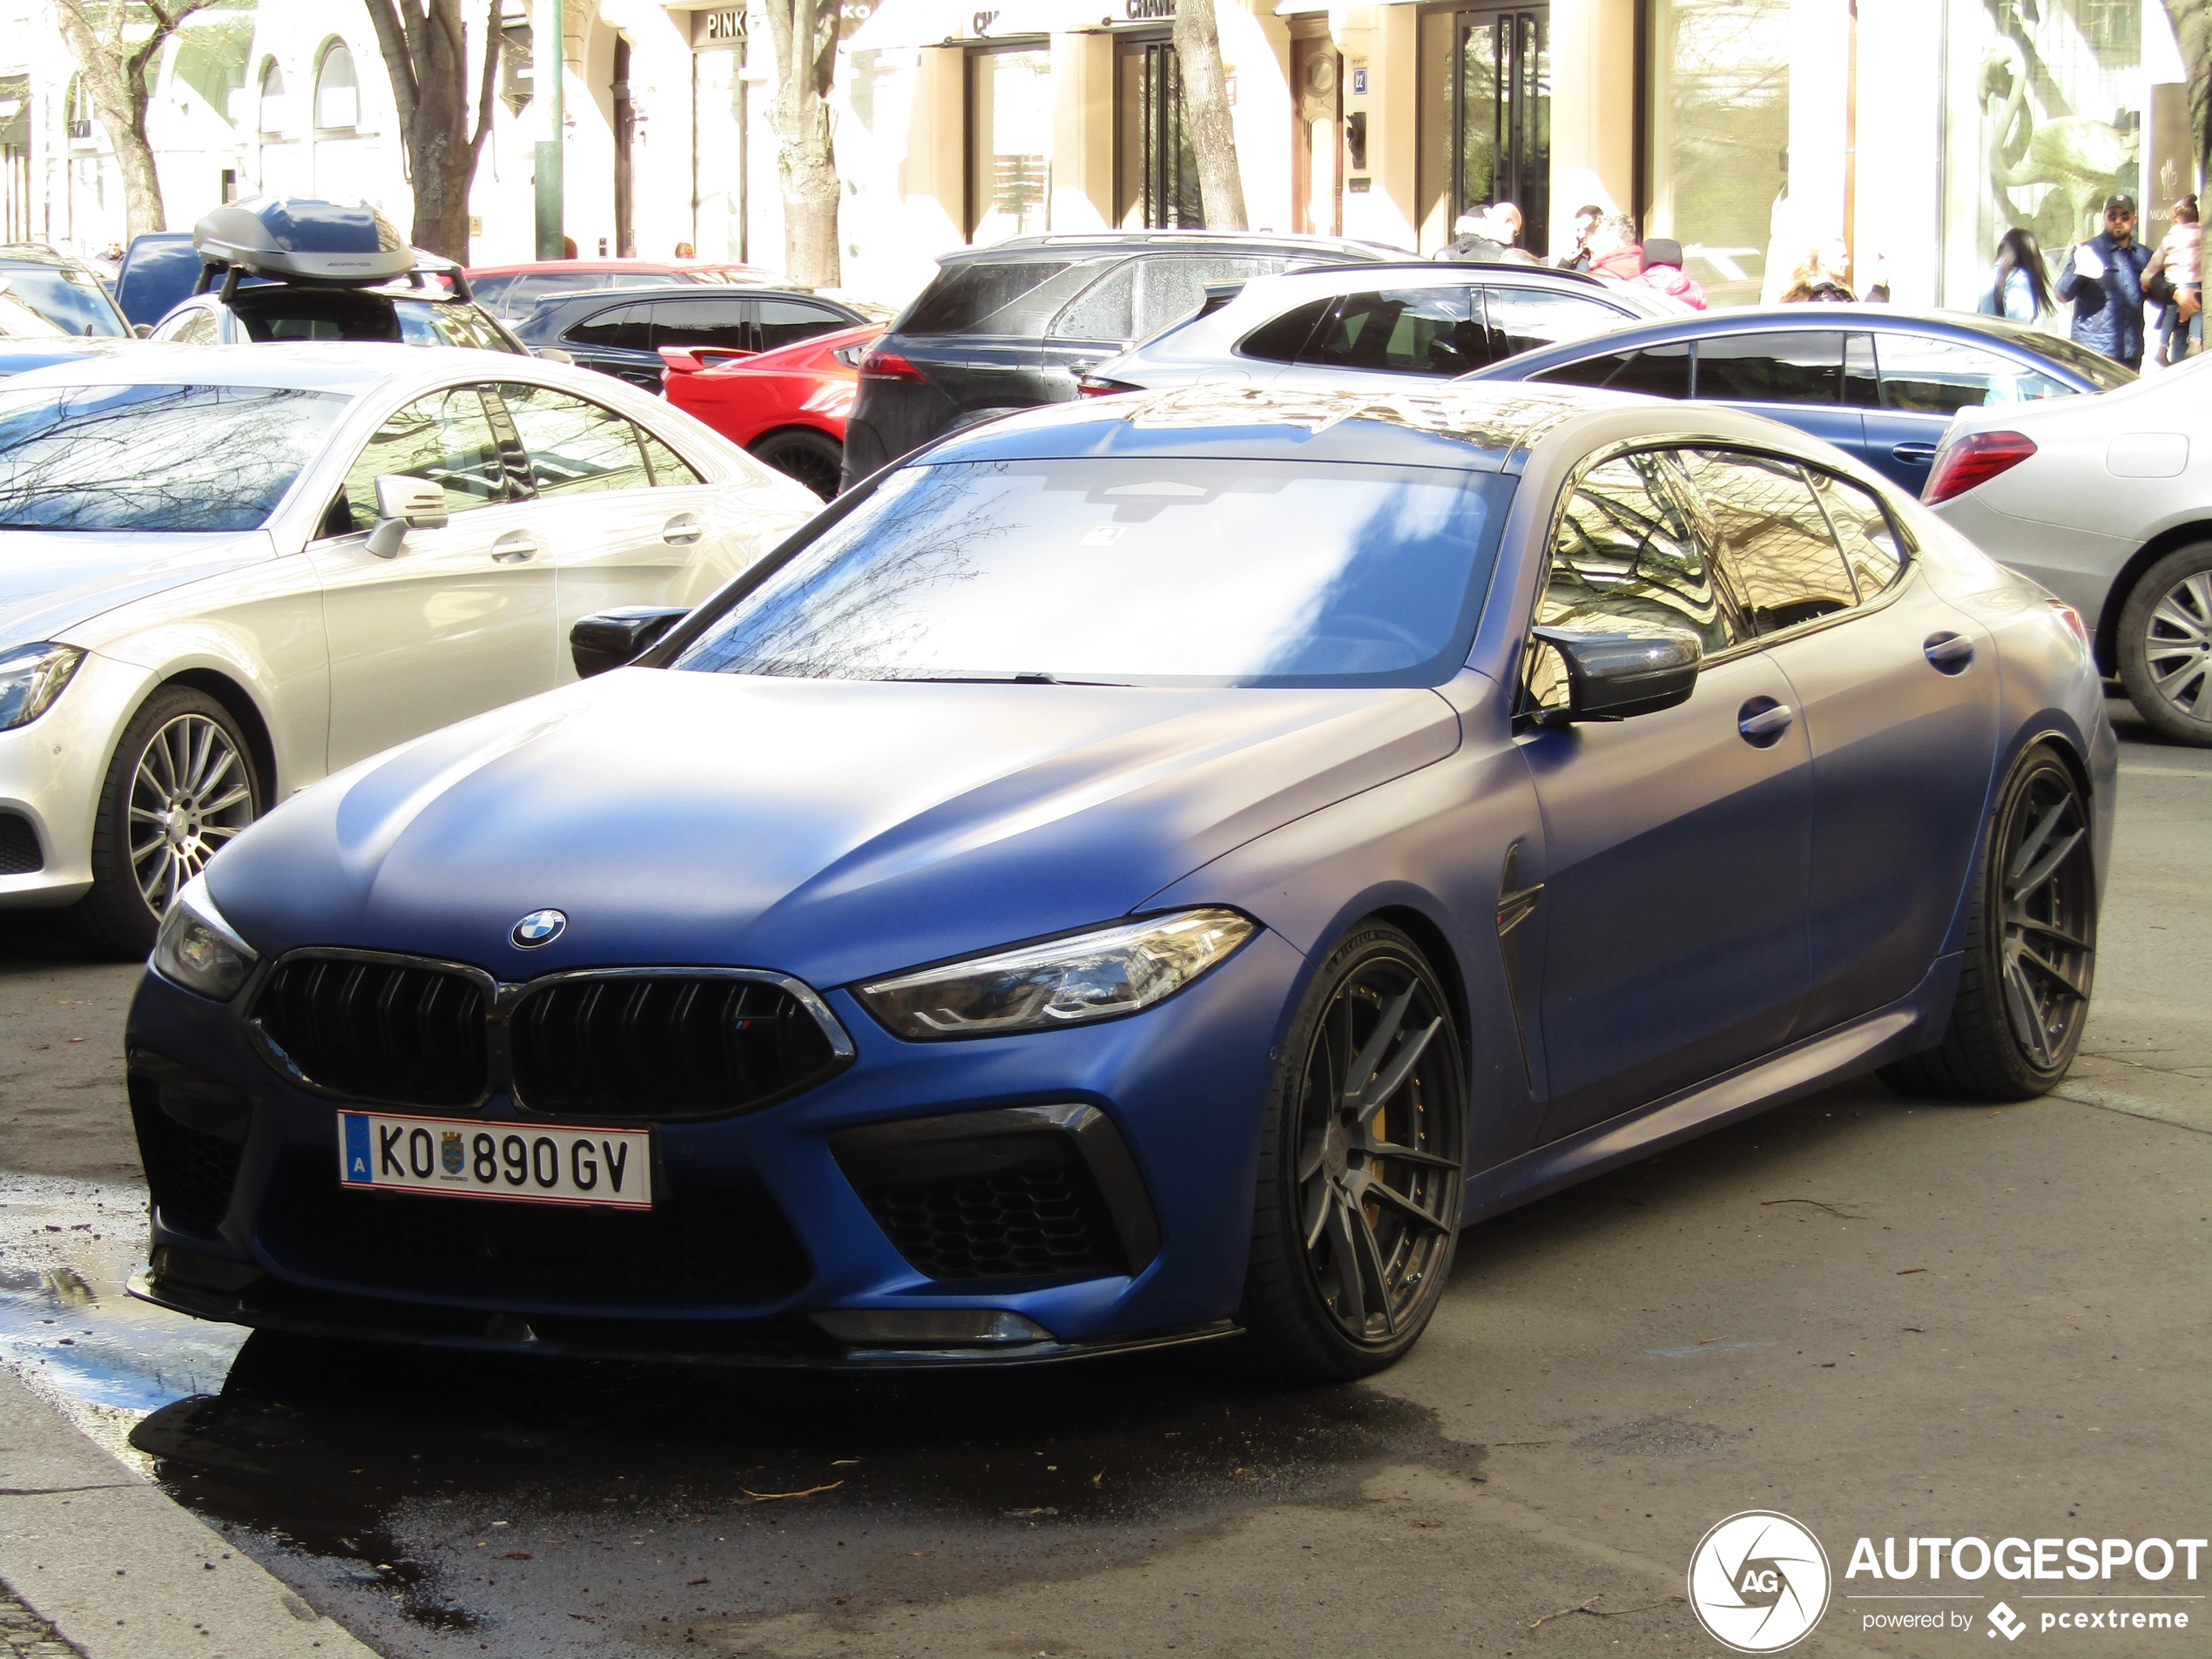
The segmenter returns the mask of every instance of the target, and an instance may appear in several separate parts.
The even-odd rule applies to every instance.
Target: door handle
[[[1790,706],[1762,696],[1747,701],[1739,711],[1738,731],[1745,740],[1758,747],[1768,747],[1777,742],[1794,719],[1794,711]]]
[[[1900,462],[1915,465],[1926,465],[1932,463],[1935,455],[1937,446],[1932,443],[1916,442],[1905,442],[1896,445],[1892,450],[1892,457]]]
[[[668,544],[681,546],[691,545],[700,540],[704,533],[703,523],[697,515],[686,512],[676,516],[668,520],[663,528],[662,539]]]
[[[494,561],[504,563],[516,563],[527,561],[542,550],[542,545],[536,536],[527,530],[517,530],[507,533],[496,539],[491,547],[491,556]]]
[[[1930,637],[1924,644],[1924,652],[1929,663],[1943,673],[1953,675],[1962,672],[1971,665],[1973,655],[1973,644],[1970,637],[1952,632],[1940,632]]]
[[[966,365],[971,373],[984,375],[1010,375],[1018,372],[1018,366],[984,362],[973,362]]]

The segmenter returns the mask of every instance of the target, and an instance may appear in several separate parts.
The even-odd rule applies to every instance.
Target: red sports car
[[[813,336],[762,354],[744,354],[708,347],[662,347],[664,392],[669,401],[827,500],[837,493],[846,419],[857,391],[859,360],[867,346],[886,332],[881,325],[868,324]]]

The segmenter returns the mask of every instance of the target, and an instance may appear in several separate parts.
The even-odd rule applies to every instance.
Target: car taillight
[[[2037,445],[2024,434],[2008,429],[1970,433],[1946,442],[1937,455],[1921,496],[1925,504],[1935,504],[1953,498],[2012,469],[2037,453]]]
[[[1135,384],[1089,374],[1079,374],[1075,379],[1079,395],[1088,397],[1106,396],[1144,389]]]
[[[860,361],[860,373],[866,377],[918,383],[926,381],[926,376],[907,360],[894,353],[878,349],[870,351]]]

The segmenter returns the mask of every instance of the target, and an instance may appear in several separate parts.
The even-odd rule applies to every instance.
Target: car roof
[[[1517,471],[1526,453],[1581,415],[1657,403],[1653,400],[1580,388],[1468,385],[1462,381],[1386,394],[1217,383],[1042,406],[940,441],[911,458],[930,463],[1093,456],[1266,459],[1440,467],[1486,472]]]
[[[650,274],[677,274],[689,271],[726,271],[767,270],[742,261],[686,260],[544,260],[468,266],[464,273],[472,280],[483,276],[557,273],[567,272],[586,274],[630,272]]]
[[[761,285],[734,286],[674,282],[658,285],[637,285],[617,288],[593,288],[545,294],[536,302],[541,306],[564,305],[586,301],[615,303],[667,298],[685,300],[780,297],[817,301],[833,308],[850,310],[846,302],[797,287]]]
[[[1289,233],[1199,230],[1152,230],[1048,233],[1013,238],[990,246],[954,249],[938,256],[940,265],[962,264],[985,259],[1047,258],[1070,251],[1094,250],[1101,253],[1220,249],[1263,249],[1351,258],[1366,264],[1403,256],[1403,250],[1340,238]]]
[[[43,245],[26,243],[0,245],[0,265],[34,265],[57,268],[88,268],[83,260]]]
[[[10,388],[45,384],[115,385],[182,383],[324,391],[357,396],[388,381],[418,376],[427,381],[442,381],[472,360],[481,360],[485,376],[512,376],[519,365],[537,361],[462,347],[429,348],[383,342],[332,342],[185,346],[166,342],[139,342],[136,350],[85,358],[29,372],[8,383]]]
[[[1878,303],[1824,303],[1724,308],[1624,325],[1603,334],[1540,348],[1470,373],[1467,379],[1516,379],[1531,371],[1602,354],[1712,335],[1815,330],[1911,333],[2016,346],[2041,366],[2064,368],[2027,341],[2044,338],[2025,325],[1974,313],[1919,311]]]

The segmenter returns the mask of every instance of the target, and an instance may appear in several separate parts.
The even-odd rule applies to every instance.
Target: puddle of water
[[[149,1413],[186,1399],[219,1390],[246,1333],[240,1329],[192,1320],[128,1298],[125,1281],[144,1261],[146,1196],[140,1185],[0,1173],[0,1361],[7,1364],[37,1393],[124,1460],[144,1471],[146,1462],[127,1443],[128,1430]]]

